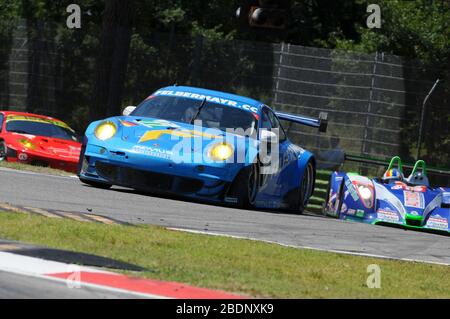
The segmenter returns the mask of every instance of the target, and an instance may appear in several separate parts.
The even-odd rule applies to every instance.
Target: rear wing
[[[298,115],[291,114],[282,112],[275,112],[275,113],[280,120],[283,120],[292,122],[312,127],[315,127],[319,129],[319,132],[326,132],[328,124],[328,113],[322,112],[319,115],[318,119],[315,119]]]

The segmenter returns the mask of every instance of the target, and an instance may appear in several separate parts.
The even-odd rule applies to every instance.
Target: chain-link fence
[[[414,161],[422,101],[435,81],[437,70],[399,57],[380,53],[368,54],[282,44],[263,43],[235,40],[212,40],[197,36],[150,33],[146,36],[136,34],[132,36],[123,105],[137,104],[153,90],[170,84],[191,85],[230,92],[252,97],[283,111],[317,117],[320,112],[328,112],[328,132],[324,134],[295,124],[286,126],[290,139],[314,152],[320,160],[321,166],[327,168],[328,156],[334,157],[341,152],[365,157],[388,158],[394,155],[401,155],[407,163]],[[59,116],[81,131],[89,121],[88,112],[96,70],[97,38],[87,31],[78,30],[75,36],[65,37],[53,32],[28,32],[16,31],[10,47],[2,45],[0,59],[7,57],[9,61],[1,61],[0,94],[3,108],[19,109]],[[449,118],[450,92],[439,87],[430,100],[424,128],[424,151],[422,157],[434,166],[448,168],[450,164]]]

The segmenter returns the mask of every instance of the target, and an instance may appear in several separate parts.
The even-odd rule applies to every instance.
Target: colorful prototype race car
[[[313,154],[290,142],[280,123],[280,119],[326,130],[326,114],[322,114],[316,119],[275,112],[268,106],[255,100],[232,94],[191,87],[172,86],[160,89],[152,94],[138,106],[125,108],[124,116],[113,117],[91,123],[86,131],[80,159],[79,176],[81,181],[92,186],[108,188],[114,184],[145,191],[170,193],[205,201],[222,203],[241,207],[278,208],[302,212],[313,192],[315,179],[315,159]]]
[[[5,111],[0,111],[0,161],[16,162],[41,166],[46,166],[76,173],[81,147],[81,143],[79,142],[75,133],[67,124],[59,120],[49,117],[28,113]]]
[[[335,172],[331,175],[327,199],[324,206],[324,214],[341,219],[349,220],[381,225],[399,226],[403,228],[431,230],[449,234],[450,208],[450,189],[441,187],[431,188],[427,177],[425,162],[421,160],[417,161],[409,177],[404,179],[402,163],[400,157],[394,157],[391,161],[387,170],[382,178],[376,178],[372,179],[353,173]]]

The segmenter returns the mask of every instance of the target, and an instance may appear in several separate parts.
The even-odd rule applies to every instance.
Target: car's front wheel
[[[7,147],[5,142],[4,141],[0,141],[0,162],[2,161],[6,161],[7,157]]]
[[[253,164],[253,165],[243,168],[236,178],[234,183],[233,192],[237,199],[237,206],[243,208],[252,208],[255,203],[259,188],[260,180],[260,167],[258,163]]]
[[[80,181],[86,184],[97,188],[104,189],[108,189],[112,187],[112,185],[110,184],[99,182],[93,181],[86,179],[80,177]]]
[[[344,181],[342,181],[341,185],[340,185],[338,193],[336,197],[335,212],[336,213],[335,217],[339,219],[341,216],[341,212],[344,200]]]

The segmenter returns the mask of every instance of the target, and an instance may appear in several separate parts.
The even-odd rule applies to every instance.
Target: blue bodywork
[[[330,216],[341,219],[380,225],[396,226],[404,228],[428,230],[446,234],[450,234],[449,222],[450,218],[450,189],[441,187],[430,187],[427,180],[423,183],[410,183],[412,178],[391,181],[387,182],[378,178],[370,179],[355,173],[333,172],[330,178],[328,194],[324,207],[324,213]],[[365,200],[362,192],[366,193]]]
[[[235,134],[226,140],[233,145],[234,152],[233,161],[204,161],[211,146],[219,139],[225,136],[222,130],[196,126],[190,123],[169,121],[139,116],[133,116],[132,112],[130,116],[119,116],[93,122],[86,130],[80,160],[78,175],[82,181],[89,181],[101,184],[117,185],[154,192],[161,192],[180,195],[204,201],[233,204],[237,201],[230,192],[239,173],[254,162],[260,151],[259,137],[254,138]],[[290,208],[295,192],[300,187],[306,167],[310,162],[315,166],[315,160],[313,154],[292,143],[287,139],[279,143],[279,165],[275,171],[261,178],[254,206],[261,208]],[[160,89],[152,94],[149,98],[160,95],[171,96],[181,96],[201,102],[206,100],[232,108],[238,108],[250,113],[257,119],[261,119],[263,108],[271,108],[255,100],[236,95],[192,87],[173,86]],[[173,136],[188,139],[193,147],[189,151],[182,150],[190,160],[184,161],[174,160],[173,148],[181,141]],[[115,135],[107,140],[99,140],[94,133],[97,127],[104,122],[113,123],[117,128]],[[319,127],[320,121],[302,117],[297,118],[293,116],[292,121],[305,125]],[[314,179],[309,180],[311,192],[306,195],[309,199],[314,187]],[[238,154],[245,154],[245,161],[237,161]],[[259,130],[262,121],[257,121]]]

